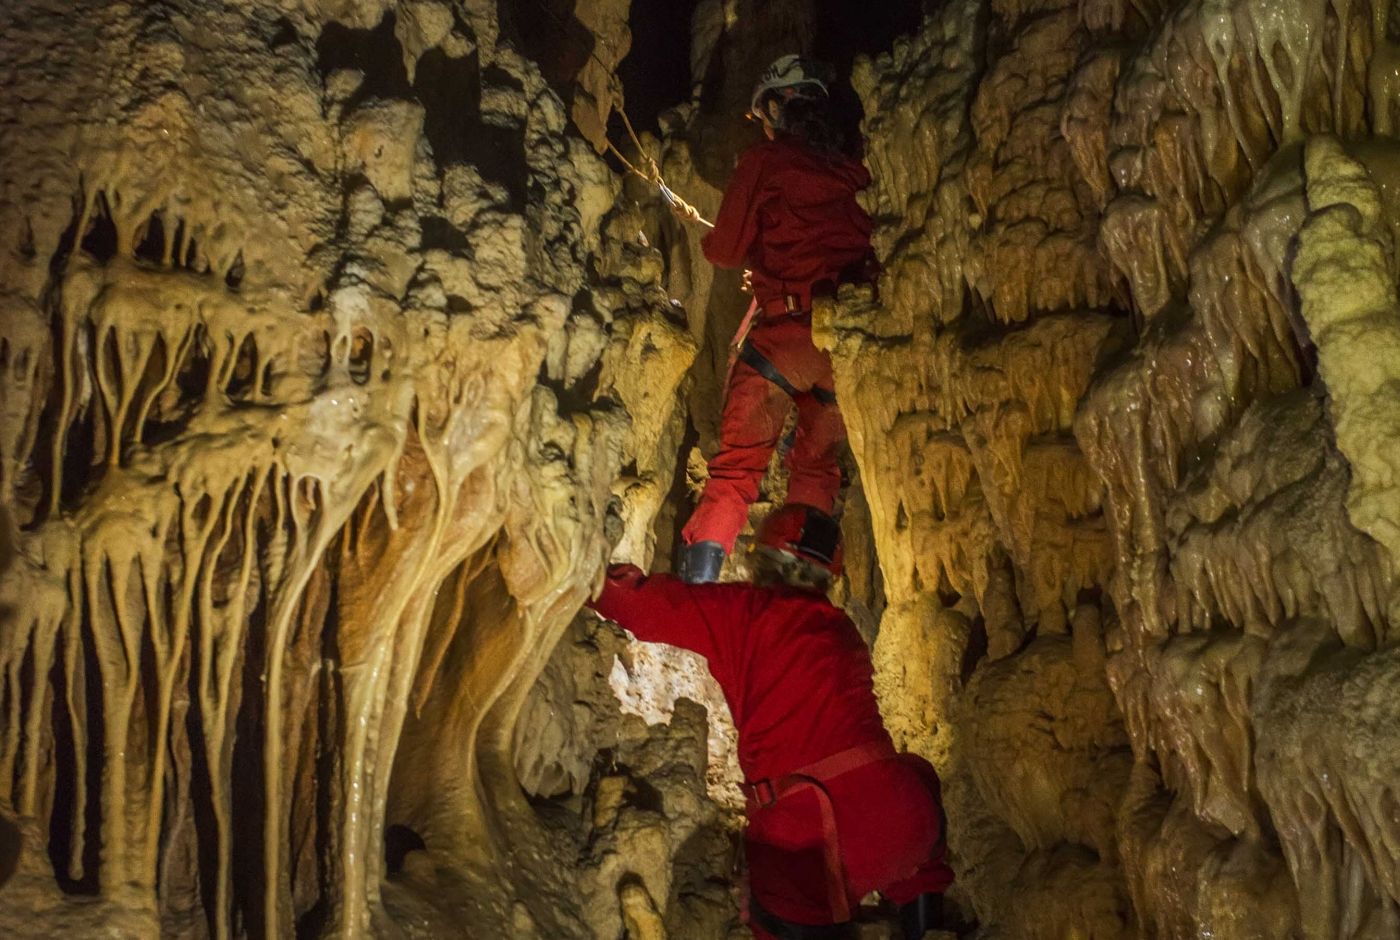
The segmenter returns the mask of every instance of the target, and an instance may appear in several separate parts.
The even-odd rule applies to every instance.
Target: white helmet
[[[827,85],[817,76],[813,63],[795,54],[789,54],[778,59],[762,73],[751,100],[751,113],[759,115],[763,100],[767,94],[791,89],[794,96],[809,97],[828,96],[829,92]]]

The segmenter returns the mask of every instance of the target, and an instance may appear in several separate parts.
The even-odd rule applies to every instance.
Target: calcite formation
[[[583,935],[580,908],[550,901],[566,884],[530,891],[513,858],[544,882],[558,853],[521,793],[512,758],[513,730],[527,694],[618,539],[645,555],[651,516],[671,483],[678,388],[695,349],[657,280],[660,262],[624,209],[613,210],[616,179],[567,128],[566,110],[535,69],[498,38],[494,3],[53,5],[10,4],[2,15],[8,108],[3,127],[3,374],[0,491],[20,527],[17,561],[3,581],[3,769],[0,799],[22,821],[25,845],[0,913],[6,935],[196,935],[387,934],[404,919],[422,933],[466,919],[484,936]],[[386,877],[386,833],[410,832],[423,852],[402,878]]]
[[[1383,732],[1396,587],[1393,339],[1396,285],[1391,127],[1392,15],[1386,3],[1146,2],[945,3],[915,35],[857,69],[876,184],[869,195],[884,272],[878,295],[853,289],[817,317],[818,339],[831,349],[889,599],[876,642],[880,692],[896,733],[943,769],[963,901],[997,937],[1381,937],[1395,933],[1388,770],[1397,741]]]
[[[7,936],[738,938],[734,733],[699,660],[631,640],[581,608],[608,560],[666,570],[701,455],[713,451],[730,336],[746,304],[736,274],[716,274],[653,186],[599,157],[621,88],[614,71],[635,42],[628,0],[256,0],[146,4],[16,0],[0,10],[0,154],[0,705],[0,931]],[[956,913],[983,937],[1378,940],[1400,934],[1395,625],[1400,617],[1400,152],[1394,143],[1400,27],[1381,0],[947,0],[886,52],[857,61],[881,279],[818,306],[813,335],[832,354],[852,451],[843,513],[849,573],[835,593],[873,644],[877,691],[895,742],[932,759],[944,776]],[[690,9],[690,95],[622,146],[711,217],[748,131],[740,123],[754,72],[780,53],[859,41],[821,33],[835,7],[817,0],[702,0]],[[783,498],[777,471],[755,513]]]

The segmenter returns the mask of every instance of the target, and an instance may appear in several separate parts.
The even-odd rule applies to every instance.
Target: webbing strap
[[[745,342],[739,352],[738,359],[753,368],[759,375],[776,385],[790,397],[795,399],[801,394],[786,377],[782,375],[769,359],[750,343]],[[836,403],[835,391],[813,386],[809,393],[821,403],[828,405]]]
[[[771,316],[810,316],[812,305],[812,293],[810,287],[802,287],[791,291],[786,290],[782,296],[770,299],[760,305],[764,314]]]
[[[863,766],[896,756],[896,752],[888,741],[877,741],[849,748],[776,779],[767,779],[745,784],[741,788],[749,800],[751,809],[766,806],[799,789],[812,788],[817,799],[821,821],[828,894],[833,923],[841,924],[851,920],[850,905],[845,886],[845,878],[833,803],[823,783]]]
[[[880,760],[896,757],[898,753],[888,741],[874,741],[849,748],[798,769],[794,774],[826,781]]]
[[[751,303],[730,345],[725,384],[724,389],[728,389],[734,366],[737,362],[739,353],[743,349],[760,309],[758,302],[755,298]]]

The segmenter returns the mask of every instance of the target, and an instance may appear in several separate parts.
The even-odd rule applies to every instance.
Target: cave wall
[[[996,937],[1382,937],[1397,932],[1392,807],[1391,634],[1396,615],[1394,452],[1395,220],[1392,11],[1383,3],[1200,0],[1166,3],[953,0],[889,53],[859,63],[854,80],[865,101],[878,250],[886,267],[878,292],[851,290],[817,317],[818,340],[831,349],[890,601],[875,644],[883,706],[896,735],[944,770],[962,901]]]
[[[18,873],[0,893],[0,932],[25,935],[253,936],[394,934],[405,923],[475,924],[484,936],[587,936],[566,877],[571,865],[525,803],[511,757],[517,712],[618,539],[645,557],[653,513],[672,482],[679,387],[696,348],[659,285],[661,261],[626,208],[613,209],[618,182],[576,134],[535,66],[498,40],[497,4],[434,2],[62,4],[8,3],[0,17],[7,109],[0,131],[0,303],[0,495],[22,531],[0,598],[13,617],[0,639],[0,803],[25,834]],[[427,878],[384,887],[386,823],[415,832],[434,872],[451,872],[456,893]]]

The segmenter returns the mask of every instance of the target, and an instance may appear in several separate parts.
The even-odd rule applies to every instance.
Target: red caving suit
[[[873,669],[867,647],[847,615],[818,594],[786,588],[760,588],[744,583],[687,584],[669,575],[646,576],[634,566],[614,566],[593,609],[645,641],[666,643],[703,654],[725,697],[738,732],[738,758],[747,781],[774,780],[861,745],[891,748],[872,690]],[[920,756],[899,754],[859,766],[824,781],[834,822],[845,896],[839,903],[854,911],[861,898],[875,889],[901,905],[924,893],[942,893],[954,878],[945,861],[938,777]],[[763,807],[750,798],[745,842],[751,895],[769,912],[792,923],[821,924],[833,923],[832,875],[820,797],[815,787],[801,786]],[[756,938],[767,940],[768,933],[755,928]]]
[[[836,282],[844,270],[869,258],[871,222],[855,197],[871,180],[864,166],[850,158],[822,156],[795,139],[781,137],[749,148],[738,162],[713,229],[702,242],[706,257],[719,268],[749,267],[759,314],[747,339],[794,388],[798,420],[796,438],[787,459],[790,474],[787,500],[830,512],[840,488],[839,449],[846,433],[835,401],[830,358],[811,342],[811,288],[821,282]],[[683,532],[686,543],[714,540],[730,551],[745,521],[791,406],[785,391],[741,360],[733,368],[726,393],[718,453],[709,461],[709,480],[700,503]],[[789,312],[789,296],[798,310]]]

